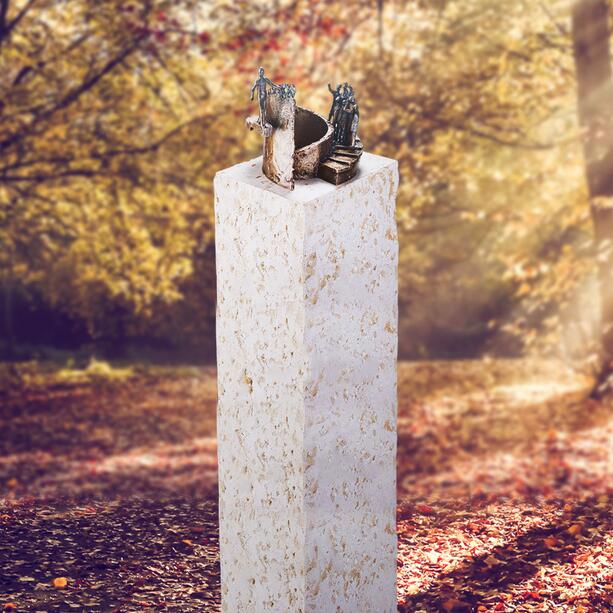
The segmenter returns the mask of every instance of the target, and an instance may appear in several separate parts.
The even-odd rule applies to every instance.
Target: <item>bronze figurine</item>
[[[259,67],[258,76],[251,90],[251,96],[250,100],[253,101],[254,97],[254,93],[257,88],[258,92],[258,96],[260,115],[259,119],[262,129],[264,129],[267,123],[266,116],[267,86],[275,87],[275,84],[271,80],[264,76],[265,71],[263,67]]]
[[[258,129],[264,137],[263,156],[263,172],[271,181],[293,190],[295,180],[309,178],[317,176],[337,185],[351,179],[356,173],[363,147],[357,135],[359,120],[359,110],[354,89],[347,81],[333,89],[328,83],[328,89],[333,98],[327,121],[324,117],[307,109],[296,106],[295,99],[296,87],[291,84],[276,84],[265,76],[264,68],[260,67],[257,78],[251,88],[251,101],[258,90],[259,116],[247,118],[246,123],[250,129]]]
[[[354,89],[349,83],[345,82],[334,90],[328,84],[328,89],[333,97],[329,118],[333,125],[333,146],[331,154],[321,162],[318,172],[318,177],[338,185],[350,179],[356,174],[363,147],[357,134],[359,121],[359,110]]]

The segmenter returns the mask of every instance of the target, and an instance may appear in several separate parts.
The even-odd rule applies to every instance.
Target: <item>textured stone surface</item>
[[[294,183],[293,175],[295,142],[295,124],[296,104],[293,96],[283,96],[277,93],[270,93],[267,98],[266,107],[267,119],[272,126],[272,133],[264,138],[263,153],[263,171],[271,180],[287,188],[293,189]]]
[[[218,421],[221,573],[223,610],[229,613],[266,611],[316,613],[340,612],[383,613],[396,611],[396,466],[397,242],[394,207],[398,180],[396,161],[364,153],[357,177],[338,187],[317,179],[299,182],[291,193],[263,177],[260,159],[240,164],[215,175],[216,240],[218,291],[217,337],[219,390]]]

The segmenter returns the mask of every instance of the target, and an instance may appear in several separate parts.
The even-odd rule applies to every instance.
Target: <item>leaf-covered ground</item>
[[[568,611],[588,613],[613,610],[613,414],[610,404],[585,400],[586,381],[555,363],[497,361],[402,364],[399,369],[398,531],[399,535],[398,588],[400,611]],[[150,608],[172,611],[220,611],[216,500],[215,371],[211,368],[149,371],[106,371],[59,377],[52,373],[23,377],[0,393],[0,608],[18,611],[142,611]]]

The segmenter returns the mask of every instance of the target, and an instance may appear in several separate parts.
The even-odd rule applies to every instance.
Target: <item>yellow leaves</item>
[[[526,283],[522,283],[517,290],[516,293],[517,296],[520,297],[528,295],[531,291],[531,287],[530,284]]]
[[[64,589],[67,585],[69,580],[65,577],[58,577],[53,580],[52,584],[54,588],[59,589]]]
[[[496,89],[497,96],[500,102],[504,103],[508,100],[509,94],[512,90],[511,86],[505,78],[501,78],[498,82]]]
[[[460,219],[468,221],[473,221],[475,220],[480,221],[485,220],[487,216],[485,211],[480,210],[478,211],[462,211],[460,214]]]
[[[509,58],[509,53],[503,53],[500,59],[498,72],[499,76],[503,76],[507,71]]]

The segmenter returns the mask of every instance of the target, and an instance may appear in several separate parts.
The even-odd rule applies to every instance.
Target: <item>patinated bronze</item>
[[[259,67],[258,76],[251,90],[251,96],[250,100],[253,101],[255,90],[258,89],[258,97],[260,114],[259,121],[262,128],[264,130],[267,124],[266,117],[266,105],[268,94],[267,90],[268,86],[275,87],[274,83],[271,80],[264,76],[265,72],[263,67]]]
[[[347,83],[338,86],[333,90],[328,83],[328,88],[333,98],[328,120],[313,111],[296,106],[295,99],[296,87],[291,84],[276,84],[266,77],[262,67],[251,90],[251,101],[258,90],[259,116],[246,118],[248,128],[259,130],[264,138],[263,153],[263,172],[271,181],[293,190],[295,180],[317,176],[336,185],[348,180],[355,175],[362,147],[357,134],[359,111],[353,88]]]
[[[338,85],[334,91],[328,83],[328,91],[332,94],[333,98],[331,107],[328,118],[328,121],[334,125],[336,121],[338,114],[340,108],[342,95],[341,90],[342,85]]]
[[[335,184],[340,184],[349,180],[356,174],[363,147],[357,134],[359,121],[359,109],[353,87],[346,82],[342,86],[338,85],[334,91],[328,83],[328,88],[333,97],[332,105],[329,116],[333,126],[333,146],[330,155],[320,163],[318,174],[320,178]]]

